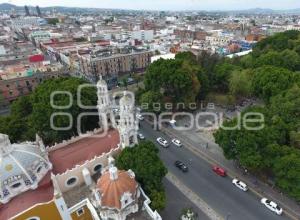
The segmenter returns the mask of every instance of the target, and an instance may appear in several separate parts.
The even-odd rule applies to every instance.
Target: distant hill
[[[4,3],[0,4],[0,10],[7,10],[16,9],[18,6],[11,4],[7,3]]]
[[[240,10],[236,10],[224,11],[225,12],[237,13],[254,14],[279,14],[283,13],[292,14],[300,14],[300,8],[296,9],[284,10],[274,10],[266,8],[252,8],[254,9]],[[70,12],[74,11],[78,12],[93,11],[98,11],[103,10],[105,9],[95,8],[87,8],[69,7],[57,6],[53,6],[51,7],[41,7],[41,10],[50,10],[54,9],[58,12],[66,12],[66,11]],[[24,10],[24,6],[17,6],[13,4],[7,3],[3,3],[1,4],[0,5],[0,11],[7,11],[12,9],[19,10]],[[34,10],[35,12],[35,6],[28,6],[30,10]],[[219,12],[223,12],[223,11],[219,10],[215,10]],[[113,10],[117,10],[119,9],[115,9]],[[205,12],[210,12],[208,11],[207,11]]]

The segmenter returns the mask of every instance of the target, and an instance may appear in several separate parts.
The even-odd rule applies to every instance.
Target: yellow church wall
[[[84,206],[80,208],[83,208],[84,211],[82,215],[78,216],[76,211],[77,211],[77,210],[73,212],[74,213],[71,213],[72,220],[93,220],[93,218],[90,211],[87,206]]]
[[[63,220],[61,217],[59,212],[54,201],[50,201],[52,202],[41,204],[35,205],[35,206],[12,218],[12,220],[26,220],[31,218],[36,217],[40,218],[40,220]]]

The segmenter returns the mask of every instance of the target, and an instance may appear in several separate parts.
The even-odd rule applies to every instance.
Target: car
[[[137,119],[141,120],[140,121],[144,120],[144,117],[140,114],[136,114]]]
[[[271,201],[266,198],[262,198],[261,201],[262,204],[264,205],[270,210],[274,212],[278,215],[281,215],[283,211],[282,208],[279,207],[275,202]]]
[[[179,161],[175,161],[175,166],[180,169],[180,170],[184,172],[188,172],[188,168],[183,162]]]
[[[235,179],[232,180],[232,183],[237,187],[245,192],[249,189],[248,188],[247,185],[243,182],[235,178]]]
[[[112,111],[116,114],[120,112],[120,109],[118,108],[113,108]]]
[[[182,142],[181,144],[180,140],[176,139],[172,139],[172,141],[171,142],[178,147],[182,147]]]
[[[161,137],[157,138],[158,145],[159,144],[164,147],[167,148],[169,145],[167,141]]]
[[[140,140],[144,140],[145,138],[145,137],[142,133],[138,133],[138,137]]]
[[[220,176],[224,177],[227,176],[226,172],[223,168],[216,166],[214,166],[213,169],[214,172]]]

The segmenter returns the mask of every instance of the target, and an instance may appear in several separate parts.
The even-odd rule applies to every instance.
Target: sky
[[[35,6],[38,5],[42,7],[45,6],[62,6],[79,7],[102,8],[134,9],[141,10],[139,9],[154,10],[236,10],[254,8],[269,8],[277,10],[286,9],[291,9],[300,8],[300,0],[0,0],[0,3],[10,3],[18,5],[31,5]]]

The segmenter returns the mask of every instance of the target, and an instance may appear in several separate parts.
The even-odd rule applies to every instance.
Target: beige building
[[[117,54],[107,57],[103,56],[99,57],[91,57],[88,55],[84,55],[79,57],[80,71],[86,75],[95,74],[99,76],[101,75],[105,78],[112,76],[117,76],[121,74],[129,73],[134,72],[141,72],[145,70],[147,66],[151,63],[151,59],[152,53],[151,51],[143,51],[141,52],[134,52],[126,54]]]

